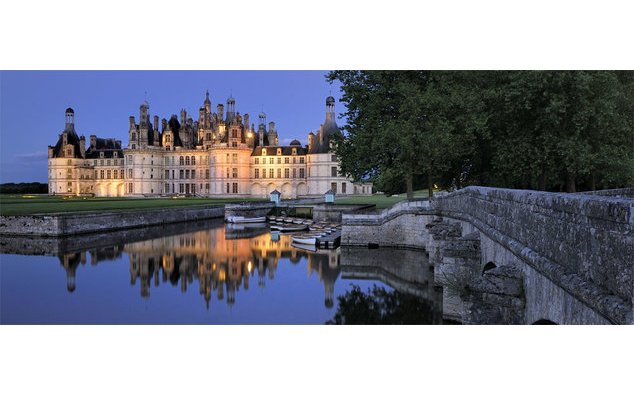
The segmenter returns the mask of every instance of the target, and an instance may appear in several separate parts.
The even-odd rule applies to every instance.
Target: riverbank
[[[221,205],[240,202],[266,202],[266,199],[256,198],[209,198],[187,197],[161,198],[117,198],[71,197],[39,195],[0,194],[0,216],[14,216],[71,213],[99,213],[105,211],[129,211],[200,206]]]
[[[0,216],[0,235],[36,237],[59,237],[73,235],[113,231],[134,228],[224,217],[224,205],[213,205],[209,206],[202,206],[179,208],[144,209],[123,211],[121,210],[96,213],[63,213],[11,216]]]

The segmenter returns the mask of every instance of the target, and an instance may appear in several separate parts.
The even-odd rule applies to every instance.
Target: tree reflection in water
[[[326,324],[430,324],[438,322],[438,316],[429,301],[394,290],[390,291],[375,284],[365,292],[357,285],[351,284],[351,290],[338,297],[338,308],[333,319],[329,320]]]

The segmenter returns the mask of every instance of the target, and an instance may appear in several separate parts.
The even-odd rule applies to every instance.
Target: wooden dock
[[[341,238],[341,229],[328,235],[321,237],[317,238],[317,242],[316,244],[318,248],[333,249],[337,248],[340,244]]]

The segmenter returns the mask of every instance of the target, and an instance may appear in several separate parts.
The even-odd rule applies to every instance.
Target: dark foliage
[[[467,185],[477,185],[570,192],[630,186],[634,185],[634,71],[333,71],[326,76],[329,81],[341,81],[343,94],[341,101],[347,106],[345,136],[337,142],[336,151],[342,163],[342,172],[357,179],[370,178],[380,190],[390,193],[409,192],[426,184],[430,191],[434,184],[446,189],[460,188]]]
[[[0,184],[0,193],[5,194],[44,194],[48,193],[48,185],[44,183],[32,182],[30,183],[8,183]]]
[[[437,315],[432,308],[428,301],[396,291],[388,291],[384,288],[373,285],[372,289],[368,289],[367,293],[362,291],[357,285],[352,285],[352,290],[348,291],[343,295],[338,297],[338,307],[334,318],[327,323],[334,324],[432,324]]]

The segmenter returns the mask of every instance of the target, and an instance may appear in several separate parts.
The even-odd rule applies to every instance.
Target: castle
[[[220,103],[213,113],[208,91],[196,122],[182,109],[179,120],[175,114],[168,120],[162,119],[159,126],[159,117],[155,115],[152,122],[147,101],[141,104],[138,124],[133,115],[129,119],[128,145],[124,148],[120,140],[99,138],[91,134],[88,148],[85,136],[79,136],[75,130],[73,108],[66,109],[65,126],[55,146],[48,146],[48,189],[50,195],[72,195],[105,197],[116,196],[134,197],[183,195],[196,196],[266,197],[276,189],[284,199],[322,195],[330,190],[338,195],[369,195],[372,191],[372,183],[354,182],[340,174],[337,158],[331,150],[331,141],[334,136],[342,134],[335,121],[335,99],[330,96],[326,99],[326,117],[318,132],[308,134],[308,145],[304,146],[297,140],[293,140],[288,147],[279,145],[278,132],[273,121],[266,124],[266,114],[259,113],[257,131],[254,124],[249,125],[249,115],[236,112],[234,97],[228,97],[225,107]]]

